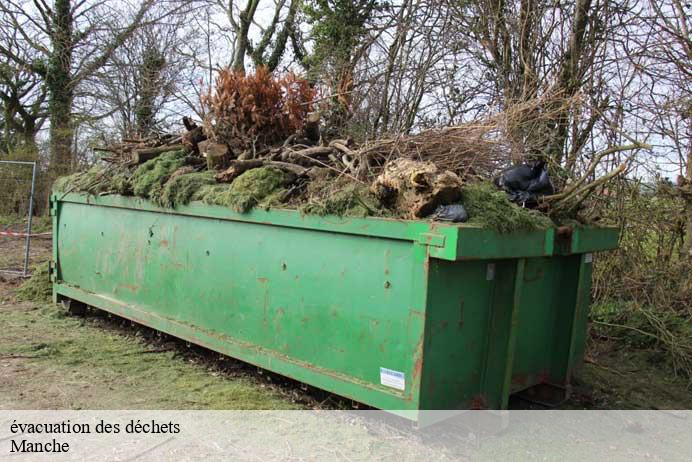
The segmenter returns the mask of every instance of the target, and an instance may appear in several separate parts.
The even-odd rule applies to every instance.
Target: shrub
[[[665,184],[649,186],[625,182],[615,198],[600,210],[604,221],[618,226],[621,231],[619,250],[599,255],[595,262],[593,280],[594,309],[590,315],[598,335],[622,339],[630,346],[644,349],[663,354],[666,363],[670,364],[675,372],[692,378],[692,302],[692,260],[681,256],[684,224],[681,218],[684,205],[681,199],[669,191]]]
[[[312,102],[314,91],[306,80],[297,77],[291,73],[279,78],[274,77],[265,67],[259,67],[253,75],[227,69],[221,70],[217,76],[214,89],[201,99],[207,114],[204,126],[205,132],[209,138],[219,143],[228,145],[238,155],[247,150],[267,146],[284,141],[287,137],[301,129],[306,116],[312,109]]]

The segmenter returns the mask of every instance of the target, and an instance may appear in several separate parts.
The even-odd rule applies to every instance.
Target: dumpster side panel
[[[77,298],[83,293],[86,302],[111,311],[115,305],[125,307],[117,314],[142,313],[160,320],[156,327],[190,340],[191,331],[216,339],[210,347],[223,351],[222,343],[235,344],[235,356],[374,406],[393,409],[417,409],[419,378],[414,365],[420,363],[426,305],[425,248],[409,241],[290,228],[262,224],[203,218],[66,202],[61,204],[57,239],[58,275],[57,292]],[[296,363],[295,367],[272,367],[273,363]]]
[[[567,373],[568,379],[574,369],[579,369],[583,364],[583,360],[586,344],[587,334],[588,316],[590,309],[593,263],[593,257],[592,253],[573,255],[571,267],[576,270],[577,274],[573,276],[577,285],[575,305],[576,309],[572,326],[572,333],[568,356]],[[562,371],[554,369],[554,373]]]
[[[423,380],[421,386],[421,406],[426,409],[505,408],[510,394],[540,383],[567,385],[572,369],[581,363],[584,348],[591,274],[591,265],[584,255],[561,256],[503,260],[463,260],[456,262],[431,260],[425,343]]]
[[[517,264],[515,260],[468,260],[453,262],[431,259],[424,355],[423,380],[421,384],[421,407],[425,409],[462,409],[492,407],[501,407],[507,361],[512,349],[510,335],[513,309],[514,285]]]
[[[521,318],[518,326],[516,351],[511,380],[512,391],[522,390],[543,380],[549,373],[553,355],[560,353],[555,351],[554,338],[566,336],[564,329],[556,332],[557,323],[563,317],[568,319],[574,305],[570,301],[574,296],[572,287],[562,285],[562,275],[563,269],[560,261],[556,261],[556,257],[527,259],[523,282],[522,302],[520,308]],[[564,344],[569,339],[564,338]]]
[[[588,312],[591,274],[591,260],[583,254],[527,259],[521,307],[521,319],[518,327],[516,355],[512,375],[512,391],[518,391],[539,383],[549,383],[557,385],[566,385],[569,381],[571,370],[581,362],[583,356]]]

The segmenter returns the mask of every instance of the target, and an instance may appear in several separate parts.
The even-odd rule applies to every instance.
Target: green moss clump
[[[111,193],[126,195],[132,195],[132,188],[130,180],[131,175],[129,169],[125,166],[104,166],[96,165],[85,171],[79,172],[58,178],[53,185],[53,191],[65,193],[72,192],[81,192],[95,195]]]
[[[230,188],[230,184],[212,184],[208,185],[205,185],[199,188],[193,195],[190,202],[201,201],[207,204],[212,205],[216,205],[216,197]]]
[[[207,204],[227,206],[240,213],[244,213],[257,206],[268,208],[281,203],[286,190],[287,177],[284,172],[272,167],[262,167],[247,171],[238,177],[230,184],[205,186],[194,196],[194,200],[202,200]]]
[[[75,176],[79,174],[74,174],[70,175],[62,176],[55,180],[52,187],[52,191],[57,192],[64,193],[69,191],[71,185],[77,177]]]
[[[50,280],[49,267],[48,261],[36,266],[33,270],[32,276],[17,289],[16,296],[17,300],[22,301],[29,301],[42,302],[50,300],[52,295],[52,284]]]
[[[111,179],[111,183],[112,189],[115,193],[127,196],[132,195],[132,191],[131,174],[129,171],[122,171],[115,174]]]
[[[58,178],[54,183],[53,190],[57,192],[84,192],[95,195],[105,192],[109,192],[113,189],[111,182],[113,174],[108,169],[101,166],[94,166],[85,171],[76,173]]]
[[[208,172],[193,173],[178,175],[170,179],[163,187],[159,202],[163,207],[176,207],[188,204],[202,187],[215,184],[214,172]]]
[[[485,182],[467,184],[462,191],[462,203],[468,213],[470,218],[468,223],[495,230],[501,233],[508,233],[513,231],[526,230],[546,229],[555,226],[550,218],[539,212],[521,207],[511,202],[503,191],[498,190],[492,183]]]
[[[181,150],[164,153],[155,158],[148,161],[139,166],[132,176],[131,181],[133,194],[137,196],[150,199],[158,204],[163,193],[163,187],[170,177],[176,170],[185,165],[185,152]]]
[[[163,191],[163,187],[173,172],[185,164],[185,151],[172,151],[163,154],[142,164],[133,172],[126,166],[95,166],[86,171],[58,178],[52,187],[55,192],[81,192],[96,195],[108,193],[126,195],[135,195],[153,200],[158,203]]]
[[[335,191],[322,198],[313,199],[299,208],[301,213],[305,214],[346,216],[357,217],[364,217],[376,215],[381,215],[380,205],[377,200],[370,192],[367,186],[352,182]]]

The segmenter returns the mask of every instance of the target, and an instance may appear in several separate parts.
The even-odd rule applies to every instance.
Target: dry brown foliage
[[[227,69],[219,71],[214,88],[201,99],[207,115],[204,122],[204,129],[208,138],[216,142],[228,145],[236,156],[247,150],[254,150],[281,142],[301,129],[307,115],[312,109],[314,91],[305,80],[290,73],[280,77],[274,77],[265,67],[259,67],[255,73],[247,74]]]
[[[441,170],[449,170],[461,176],[476,175],[491,177],[501,167],[507,164],[508,160],[506,145],[504,141],[495,137],[493,127],[485,127],[471,124],[423,131],[417,134],[385,139],[376,140],[365,144],[358,150],[360,157],[369,158],[370,168],[374,167],[375,171],[370,173],[379,173],[378,166],[384,166],[388,161],[400,158],[404,158],[433,163]]]
[[[470,175],[489,179],[514,161],[529,160],[524,158],[512,159],[512,153],[516,152],[529,154],[531,149],[529,141],[538,136],[543,127],[571,105],[578,101],[578,96],[567,99],[558,94],[551,93],[522,103],[513,105],[505,110],[475,121],[459,125],[425,130],[415,134],[380,139],[367,142],[358,149],[359,154],[370,159],[370,166],[382,166],[389,160],[402,157],[434,163],[438,168],[451,171],[463,177]]]

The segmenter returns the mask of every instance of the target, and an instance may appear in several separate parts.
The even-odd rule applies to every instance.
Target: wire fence
[[[23,276],[29,276],[29,265],[36,184],[37,166],[35,162],[0,160],[0,224],[0,273],[13,274]]]

